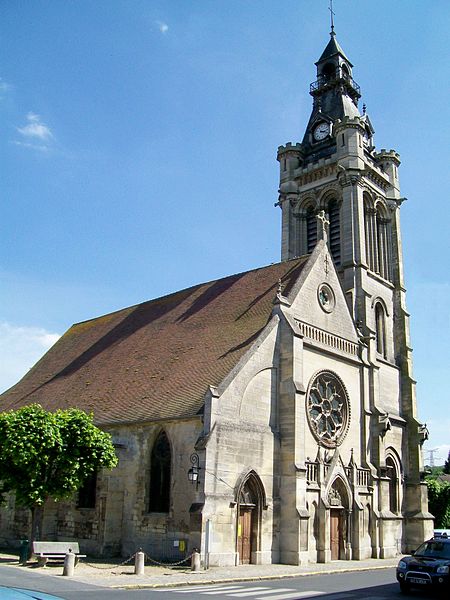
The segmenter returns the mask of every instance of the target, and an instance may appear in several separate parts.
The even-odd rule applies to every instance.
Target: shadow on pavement
[[[338,592],[331,592],[319,595],[320,600],[345,600],[346,598],[354,600],[372,600],[372,598],[378,598],[381,600],[387,600],[393,598],[418,598],[448,598],[448,589],[440,596],[435,590],[427,589],[429,590],[416,589],[412,590],[408,593],[402,593],[397,582],[393,583],[367,588],[361,588]]]

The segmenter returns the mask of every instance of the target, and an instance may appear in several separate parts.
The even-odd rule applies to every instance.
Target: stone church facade
[[[197,546],[209,565],[327,562],[342,559],[386,558],[413,549],[432,533],[433,520],[427,509],[426,487],[421,478],[421,446],[427,434],[417,417],[404,283],[399,214],[402,203],[398,179],[399,155],[393,150],[374,150],[373,127],[364,107],[359,111],[360,88],[353,78],[351,65],[332,30],[330,40],[317,64],[317,80],[309,86],[314,105],[302,142],[279,147],[280,183],[278,204],[282,213],[282,262],[203,284],[73,326],[18,384],[0,396],[1,411],[36,402],[51,410],[75,405],[94,414],[97,424],[112,434],[119,459],[118,467],[88,482],[73,501],[47,503],[43,537],[50,539],[76,539],[87,554],[129,554],[141,547],[154,557],[182,556]],[[0,512],[0,536],[15,540],[26,532],[28,515],[10,498]]]

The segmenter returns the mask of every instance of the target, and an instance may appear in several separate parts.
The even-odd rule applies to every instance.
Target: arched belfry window
[[[334,79],[335,77],[336,70],[336,66],[332,63],[326,63],[322,69],[321,75],[326,81],[330,81]]]
[[[387,224],[388,222],[385,215],[385,211],[379,205],[377,209],[376,216],[377,247],[379,274],[386,279],[388,279],[388,262],[387,239]]]
[[[340,205],[336,199],[331,199],[328,204],[329,233],[329,246],[332,257],[337,267],[341,264],[341,243],[340,210]]]
[[[376,340],[376,347],[377,353],[381,355],[385,358],[387,357],[386,342],[386,324],[385,311],[381,303],[377,302],[375,306],[375,318]]]
[[[155,440],[151,454],[149,496],[149,501],[148,506],[149,512],[160,512],[165,513],[169,512],[170,506],[171,463],[171,453],[169,441],[165,432],[163,430]]]
[[[387,280],[392,280],[392,237],[391,220],[387,217],[387,212],[383,204],[379,202],[374,207],[368,194],[364,194],[365,235],[366,262],[370,270]]]
[[[377,270],[374,243],[375,232],[374,231],[374,222],[375,212],[370,197],[365,192],[364,197],[364,210],[365,232],[365,240],[366,262],[370,270],[375,272]]]
[[[306,249],[306,253],[311,253],[314,249],[317,243],[317,221],[315,211],[312,205],[307,207],[306,212],[306,242],[307,240]]]

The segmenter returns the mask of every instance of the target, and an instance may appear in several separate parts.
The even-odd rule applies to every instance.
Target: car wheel
[[[410,586],[408,583],[404,582],[400,582],[399,585],[400,585],[400,589],[402,593],[408,593],[410,590]]]

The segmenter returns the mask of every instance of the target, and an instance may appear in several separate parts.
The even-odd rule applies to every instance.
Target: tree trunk
[[[30,557],[32,552],[32,545],[34,541],[42,540],[41,539],[44,513],[44,509],[43,505],[34,505],[31,509],[31,517],[32,515],[30,542],[30,549],[29,551]]]

